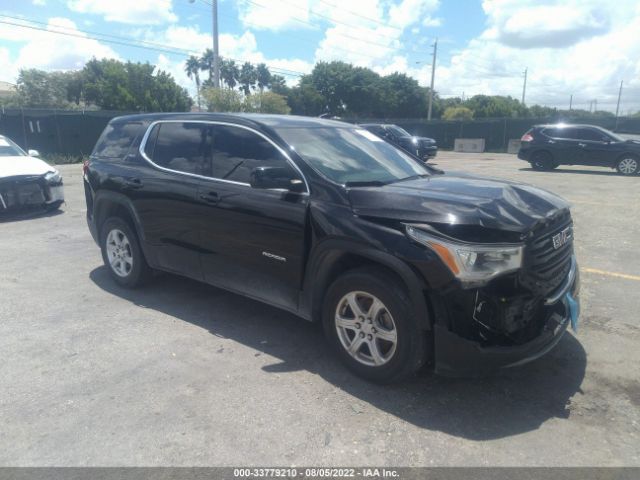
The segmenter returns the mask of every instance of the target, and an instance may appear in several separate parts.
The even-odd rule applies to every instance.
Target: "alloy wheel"
[[[116,275],[125,278],[131,273],[133,266],[133,257],[131,245],[125,233],[118,229],[112,229],[107,236],[106,241],[106,250],[110,266]]]
[[[618,168],[620,172],[626,175],[630,175],[635,174],[638,170],[638,161],[633,158],[624,158],[618,163]]]
[[[335,324],[340,342],[349,355],[362,364],[369,366],[381,366],[390,361],[396,351],[398,334],[395,323],[391,314],[385,305],[376,296],[360,291],[354,291],[344,295],[338,304],[335,314]]]

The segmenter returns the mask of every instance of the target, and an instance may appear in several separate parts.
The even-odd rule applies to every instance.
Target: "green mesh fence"
[[[98,111],[68,111],[45,109],[2,109],[0,113],[0,134],[8,136],[25,149],[35,149],[44,154],[54,154],[78,157],[89,154],[102,131],[111,118],[136,112]],[[533,125],[552,122],[547,118],[503,118],[501,119],[481,119],[470,121],[448,121],[435,120],[429,122],[423,119],[358,119],[359,123],[394,123],[400,125],[412,134],[434,138],[441,149],[453,149],[455,138],[485,138],[485,149],[489,151],[506,151],[509,139],[519,139]],[[588,123],[622,133],[640,134],[640,118],[636,117],[618,118],[617,127],[615,118],[589,119]],[[567,118],[565,122],[587,123],[585,120]]]

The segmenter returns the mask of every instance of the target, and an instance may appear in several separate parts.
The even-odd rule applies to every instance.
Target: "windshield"
[[[398,136],[412,136],[412,135],[402,128],[398,126],[394,125],[393,125],[386,127]]]
[[[331,180],[340,184],[355,183],[388,183],[407,178],[430,174],[429,170],[418,161],[366,130],[361,129],[326,127],[316,127],[312,128],[283,128],[277,129],[282,138],[312,167]]]
[[[26,156],[27,154],[18,146],[10,140],[5,138],[0,138],[0,157],[15,156]]]

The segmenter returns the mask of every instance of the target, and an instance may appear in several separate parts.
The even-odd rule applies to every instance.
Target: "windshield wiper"
[[[400,179],[392,181],[391,183],[395,183],[413,180],[421,178],[427,178],[432,176],[428,174],[416,174],[418,175],[414,175]]]
[[[388,184],[389,182],[382,181],[378,180],[373,180],[371,181],[351,181],[345,182],[345,187],[358,187],[379,186],[383,186]]]

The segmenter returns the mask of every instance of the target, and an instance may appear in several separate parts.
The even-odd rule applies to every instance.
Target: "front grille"
[[[522,284],[537,295],[547,295],[559,287],[569,272],[571,265],[571,258],[573,254],[573,226],[570,214],[566,212],[543,224],[534,229],[525,249],[524,267],[520,279]],[[558,238],[564,232],[569,234],[564,244],[558,245],[554,243],[554,237]]]

